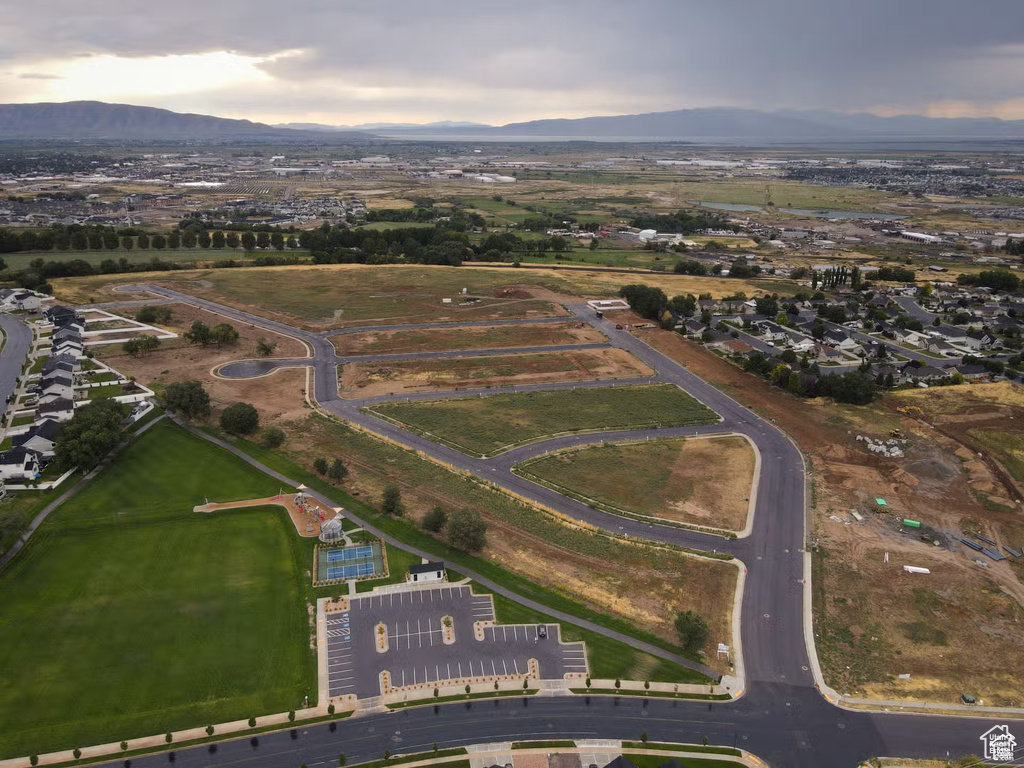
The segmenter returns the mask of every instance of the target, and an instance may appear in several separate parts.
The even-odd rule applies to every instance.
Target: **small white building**
[[[411,583],[423,583],[444,581],[446,577],[445,567],[443,562],[429,562],[409,566],[407,581]]]

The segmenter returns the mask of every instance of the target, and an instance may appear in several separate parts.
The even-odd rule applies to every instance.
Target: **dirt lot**
[[[283,450],[307,467],[317,456],[342,456],[351,472],[345,483],[346,490],[377,505],[386,484],[396,484],[401,490],[406,515],[416,520],[436,504],[450,510],[468,506],[479,510],[489,522],[488,543],[484,554],[516,573],[597,609],[610,612],[666,639],[673,638],[672,622],[677,611],[689,608],[708,617],[713,637],[707,648],[708,664],[715,666],[714,644],[728,641],[736,569],[731,565],[712,560],[688,557],[681,553],[626,544],[571,527],[512,498],[463,478],[415,455],[321,417],[312,417],[281,425],[289,436]]]
[[[957,543],[962,534],[980,532],[1010,546],[1024,545],[1024,527],[994,466],[958,440],[963,435],[948,419],[968,417],[962,429],[978,428],[993,416],[994,402],[1020,393],[1016,388],[1003,393],[984,385],[932,389],[909,396],[915,405],[934,402],[938,410],[958,413],[935,414],[935,425],[895,410],[907,404],[908,395],[889,395],[871,406],[853,407],[797,399],[745,373],[732,364],[671,332],[643,331],[645,339],[786,431],[807,456],[812,478],[812,545],[815,541],[815,626],[825,679],[842,694],[952,702],[966,690],[993,704],[1024,704],[1018,670],[1024,661],[1022,566],[1019,561],[992,562]],[[883,438],[891,428],[903,429],[909,440],[906,459],[884,459],[868,452],[854,439],[857,434]],[[922,521],[924,534],[941,545],[920,541],[920,533],[900,531],[903,516]],[[930,567],[933,573],[915,579],[901,570],[904,564]],[[888,513],[874,513],[876,496],[888,500]],[[999,417],[1004,432],[1008,416],[1024,418],[1014,410]],[[858,510],[866,519],[856,523],[849,510]]]
[[[332,340],[339,355],[359,355],[479,349],[491,349],[605,342],[606,338],[588,323],[565,323],[510,325],[453,329],[377,331],[334,336]]]
[[[746,439],[734,437],[713,439],[672,439],[628,444],[596,446],[549,455],[520,466],[519,471],[526,476],[586,498],[601,508],[727,530],[742,530],[746,524],[754,465],[754,453]]]
[[[254,404],[264,419],[285,416],[293,418],[307,412],[303,397],[306,382],[304,370],[279,370],[270,376],[249,380],[232,381],[213,377],[209,371],[229,361],[255,357],[256,342],[261,338],[278,344],[273,357],[302,357],[307,355],[307,348],[302,342],[242,323],[185,304],[173,304],[171,322],[165,327],[181,335],[197,319],[211,326],[228,321],[239,333],[238,343],[219,347],[190,345],[181,338],[163,341],[159,349],[145,357],[133,358],[122,352],[120,345],[104,345],[96,348],[98,357],[126,375],[133,376],[142,383],[159,388],[174,381],[200,380],[209,392],[215,411],[238,400]]]
[[[626,378],[651,375],[653,371],[623,349],[610,348],[544,353],[377,363],[346,364],[340,367],[339,383],[342,397],[359,398],[414,392],[542,383],[546,382]]]

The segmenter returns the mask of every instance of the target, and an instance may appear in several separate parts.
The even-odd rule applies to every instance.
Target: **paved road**
[[[925,326],[929,326],[938,315],[923,309],[914,297],[904,296],[894,297],[894,302],[898,305],[912,317],[921,321]]]
[[[4,313],[0,313],[0,328],[3,332],[5,340],[0,356],[0,417],[4,414],[7,408],[6,400],[15,390],[18,378],[32,342],[32,331],[19,316]]]
[[[727,550],[741,557],[748,570],[742,608],[741,632],[747,691],[739,701],[727,704],[592,698],[529,699],[431,707],[341,722],[333,732],[328,725],[260,738],[257,748],[243,740],[218,747],[215,756],[200,748],[178,752],[175,764],[277,766],[285,762],[335,763],[341,750],[352,760],[378,757],[385,748],[402,753],[428,748],[435,740],[444,745],[536,737],[631,737],[645,730],[653,740],[694,741],[706,735],[713,743],[737,742],[775,765],[807,767],[848,766],[879,753],[915,757],[957,755],[978,751],[978,738],[994,721],[959,717],[945,718],[850,712],[833,707],[816,692],[804,636],[803,550],[805,538],[803,459],[793,443],[778,429],[632,335],[595,316],[581,304],[568,308],[603,332],[613,344],[627,350],[659,372],[658,379],[679,385],[722,416],[721,423],[699,431],[732,431],[748,435],[758,447],[762,460],[753,530],[749,539],[730,541],[690,531],[638,523],[600,513],[510,474],[511,463],[533,453],[525,449],[490,460],[474,459],[375,418],[359,410],[360,401],[342,401],[338,396],[334,348],[324,337],[159,287],[153,292],[303,339],[313,347],[314,394],[324,408],[472,473],[573,516],[587,515],[610,528],[646,538],[701,548]],[[136,766],[166,764],[166,756],[133,760]],[[665,435],[669,430],[639,430],[640,434]]]

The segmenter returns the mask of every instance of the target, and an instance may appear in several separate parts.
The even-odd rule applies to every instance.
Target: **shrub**
[[[401,500],[401,492],[395,485],[388,485],[385,489],[383,493],[381,505],[381,511],[385,514],[395,516],[399,516],[403,514],[403,510]]]
[[[279,427],[267,427],[262,431],[260,441],[263,446],[269,449],[274,449],[279,447],[283,444],[285,437],[285,433]]]
[[[439,506],[435,506],[425,514],[422,521],[422,526],[425,530],[436,533],[441,531],[446,525],[448,518],[446,510]]]
[[[349,471],[341,459],[335,458],[331,464],[327,472],[328,477],[337,481],[343,481],[348,476]]]
[[[463,509],[453,513],[447,523],[446,532],[449,542],[453,547],[468,552],[479,552],[486,543],[486,537],[487,525],[478,511],[470,509]]]
[[[328,465],[326,459],[320,457],[315,459],[313,464],[315,471],[319,474],[323,475],[327,473],[328,469]]]
[[[707,642],[710,637],[710,630],[704,617],[688,610],[677,614],[674,624],[680,646],[687,652],[692,653],[699,651]]]
[[[224,409],[220,417],[220,427],[226,431],[233,434],[243,435],[255,432],[259,425],[259,414],[255,407],[247,403],[238,402]]]

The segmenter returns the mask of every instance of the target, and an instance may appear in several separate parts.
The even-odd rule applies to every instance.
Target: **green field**
[[[57,250],[23,252],[4,254],[3,259],[10,270],[20,270],[28,268],[31,262],[38,259],[61,262],[75,260],[82,260],[97,268],[103,261],[111,259],[118,262],[123,258],[133,265],[146,264],[154,260],[185,265],[194,265],[198,266],[221,260],[231,259],[244,260],[247,256],[260,255],[293,255],[301,258],[309,255],[307,250],[299,249],[280,252],[274,250],[248,254],[243,249],[204,249],[199,247],[190,249],[133,249],[65,251]]]
[[[491,395],[483,397],[387,404],[372,407],[367,410],[469,454],[490,456],[521,444],[564,433],[614,429],[679,426],[710,423],[717,420],[717,415],[675,385],[657,385],[563,390]]]
[[[275,495],[280,485],[227,453],[165,421],[144,434],[90,485],[52,514],[20,555],[0,574],[0,653],[5,677],[0,696],[0,758],[119,740],[297,708],[307,693],[315,701],[315,662],[306,640],[309,630],[305,604],[309,548],[300,545],[290,521],[276,508],[241,509],[214,515],[196,515],[191,508],[207,499],[223,501]]]

